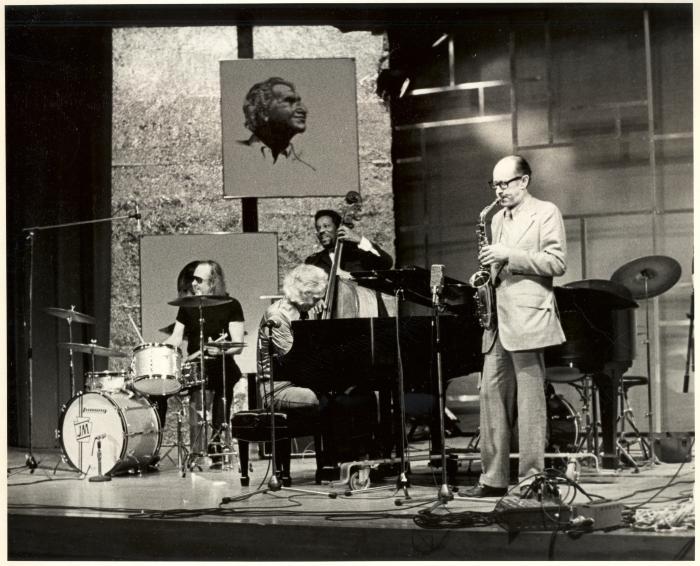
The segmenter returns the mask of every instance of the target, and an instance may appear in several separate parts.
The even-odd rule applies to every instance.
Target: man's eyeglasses
[[[523,178],[525,175],[519,175],[508,180],[495,182],[493,181],[489,181],[488,184],[491,189],[494,190],[500,189],[501,190],[506,190],[512,182]]]
[[[199,284],[201,284],[206,281],[208,281],[208,279],[204,279],[200,277],[196,276],[192,276],[192,279]]]

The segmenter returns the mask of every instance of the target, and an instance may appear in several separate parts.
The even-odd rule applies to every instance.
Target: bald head
[[[494,168],[494,172],[493,179],[496,179],[496,171],[511,174],[511,176],[524,175],[531,177],[531,169],[529,164],[522,156],[516,155],[509,155],[498,161]]]
[[[522,157],[517,155],[510,155],[499,160],[494,167],[492,179],[492,185],[502,205],[507,208],[513,208],[523,201],[528,192],[527,189],[530,181],[531,171],[530,167],[526,160]]]

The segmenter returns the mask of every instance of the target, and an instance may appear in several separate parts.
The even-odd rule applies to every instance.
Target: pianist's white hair
[[[306,264],[301,264],[296,267],[285,276],[283,283],[283,292],[287,299],[293,303],[300,304],[304,303],[303,296],[308,293],[312,293],[315,298],[323,298],[328,280],[328,277],[324,270],[315,266]]]

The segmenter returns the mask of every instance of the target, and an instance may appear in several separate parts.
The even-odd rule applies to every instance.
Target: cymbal
[[[128,357],[128,354],[118,350],[94,344],[70,343],[59,343],[58,346],[62,348],[84,353],[107,357]]]
[[[53,316],[74,322],[88,324],[95,324],[96,321],[94,317],[84,314],[83,314],[71,309],[64,309],[52,307],[44,308],[45,312]]]
[[[233,299],[228,296],[206,295],[191,295],[178,298],[168,302],[169,305],[183,307],[197,307],[201,306],[204,307],[220,305],[231,302]]]
[[[170,335],[173,331],[175,326],[175,323],[171,323],[171,324],[162,328],[158,329],[159,332]]]
[[[205,343],[205,347],[212,347],[224,350],[235,347],[244,347],[248,345],[244,342],[219,341],[217,342],[212,341]]]
[[[611,280],[628,288],[635,299],[651,298],[660,295],[675,285],[681,275],[681,266],[676,260],[670,257],[657,255],[638,258],[629,262],[616,270],[612,275]]]

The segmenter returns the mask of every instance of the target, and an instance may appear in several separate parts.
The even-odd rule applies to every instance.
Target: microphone
[[[280,328],[282,323],[278,321],[273,319],[270,319],[265,322],[264,326],[271,329],[272,328]]]
[[[141,224],[141,217],[138,203],[136,203],[135,206],[135,214],[134,216],[137,222],[136,229],[136,230],[140,234],[142,229]]]
[[[106,438],[106,433],[102,433],[104,434],[97,435],[94,440],[100,440]]]
[[[439,296],[442,292],[444,284],[444,265],[440,264],[434,264],[431,266],[430,279],[430,284],[433,301],[433,305],[437,306],[439,302]]]

